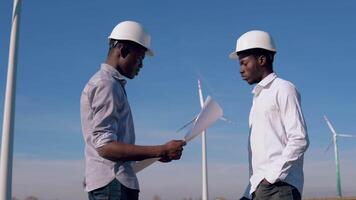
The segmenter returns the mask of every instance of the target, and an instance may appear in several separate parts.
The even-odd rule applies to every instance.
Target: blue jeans
[[[88,193],[89,200],[138,200],[139,192],[139,190],[136,190],[128,188],[123,185],[115,178],[114,180],[107,185],[101,188],[96,189]]]

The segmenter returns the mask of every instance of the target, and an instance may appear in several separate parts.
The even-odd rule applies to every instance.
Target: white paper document
[[[223,116],[223,111],[219,104],[213,100],[210,96],[208,96],[205,102],[201,111],[195,120],[195,121],[192,127],[187,133],[184,138],[184,139],[187,143],[203,132],[206,129],[213,124],[220,118]],[[159,160],[161,158],[150,158],[152,159],[148,159],[141,161],[137,162],[133,165],[133,169],[135,173],[137,173],[148,166]]]
[[[136,174],[137,173],[148,166],[159,160],[161,158],[149,158],[151,159],[147,159],[140,161],[139,161],[135,163],[134,162],[133,169]]]
[[[196,119],[194,124],[193,126],[184,137],[185,141],[188,142],[190,141],[200,134],[206,129],[214,123],[220,118],[223,116],[223,111],[217,102],[215,102],[209,95],[204,103],[202,110]]]

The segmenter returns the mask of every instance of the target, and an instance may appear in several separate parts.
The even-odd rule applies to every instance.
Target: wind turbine
[[[207,168],[207,161],[206,142],[206,131],[203,131],[202,136],[202,200],[208,200],[208,185]],[[203,108],[204,102],[204,98],[202,93],[201,84],[200,80],[198,80],[198,88],[200,103],[201,108]]]
[[[201,135],[202,139],[202,200],[208,200],[208,186],[207,167],[207,156],[206,145],[207,147],[206,140],[206,131],[207,130],[203,131]],[[201,82],[198,78],[198,89],[200,104],[201,108],[203,108],[204,102],[204,98],[202,92]],[[195,116],[192,120],[187,123],[177,130],[178,133],[195,122],[198,116]],[[223,116],[219,119],[227,123],[231,124],[235,124],[234,122],[230,120]]]
[[[329,128],[332,133],[332,141],[325,151],[325,152],[330,148],[333,143],[334,145],[335,162],[336,168],[336,179],[337,193],[339,198],[343,197],[342,196],[341,185],[340,168],[339,161],[338,144],[337,141],[338,137],[356,137],[355,135],[345,134],[338,134],[335,130],[330,122],[324,114],[324,118]]]
[[[22,0],[13,0],[13,4],[12,23],[10,39],[9,55],[6,87],[3,120],[2,139],[0,167],[0,200],[7,200],[11,199],[12,193],[12,175],[13,153],[14,124],[15,105],[16,83],[16,78],[18,51],[19,26],[20,22]]]

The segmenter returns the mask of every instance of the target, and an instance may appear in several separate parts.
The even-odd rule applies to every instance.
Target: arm
[[[122,113],[118,112],[125,109],[123,104],[125,96],[117,86],[109,81],[100,81],[92,91],[90,99],[93,116],[91,139],[93,146],[101,157],[114,161],[131,161],[157,157],[163,158],[167,162],[173,160],[179,159],[182,153],[183,147],[186,143],[183,141],[171,141],[163,145],[151,146],[141,146],[132,144],[128,144],[118,140],[117,135],[118,131],[118,127],[122,126],[125,124],[120,124],[119,117]]]
[[[153,158],[157,157],[164,158],[164,161],[168,162],[168,161],[180,159],[185,141],[173,140],[163,145],[151,146],[145,146],[133,145],[115,141],[116,142],[111,142],[101,147],[97,148],[99,155],[104,158],[114,161],[136,161],[143,160],[149,158]]]
[[[251,162],[252,158],[252,154],[250,142],[250,136],[251,136],[249,133],[248,142],[248,148],[249,164],[249,176],[248,183],[246,187],[243,195],[240,199],[241,200],[247,200],[252,199],[251,195],[250,194],[251,186],[250,179],[252,175],[252,164]]]
[[[301,158],[308,147],[309,144],[306,127],[300,103],[300,96],[294,86],[290,85],[284,87],[279,91],[278,98],[278,102],[281,116],[285,129],[287,140],[286,145],[282,152],[281,156],[271,164],[270,169],[266,175],[265,179],[270,183],[274,183],[278,180],[284,180],[288,174],[290,169],[297,160]]]
[[[243,195],[240,199],[241,200],[248,200],[253,198],[251,196],[250,193],[251,186],[250,181],[246,188]]]

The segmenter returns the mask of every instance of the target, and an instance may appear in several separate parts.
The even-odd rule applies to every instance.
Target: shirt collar
[[[107,72],[120,82],[124,87],[127,82],[126,78],[117,70],[112,66],[108,64],[104,63],[101,64],[101,69]]]
[[[263,79],[256,85],[252,91],[252,93],[256,96],[260,95],[259,94],[262,90],[263,89],[271,83],[272,83],[272,82],[276,77],[277,79],[277,75],[275,73],[271,73]]]

